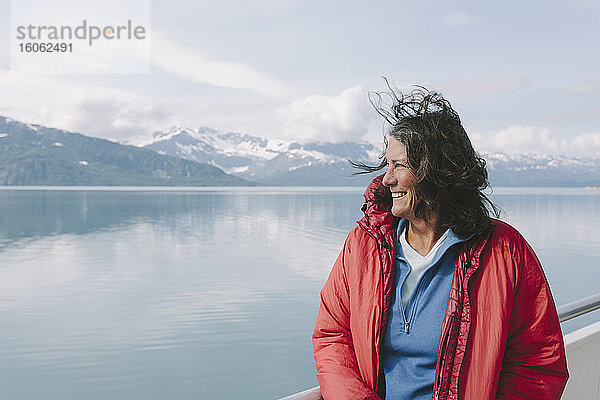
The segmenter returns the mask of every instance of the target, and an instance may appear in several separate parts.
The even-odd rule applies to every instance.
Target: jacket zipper
[[[444,374],[445,366],[447,362],[446,357],[446,352],[448,344],[450,337],[451,329],[455,323],[459,323],[461,321],[456,321],[457,317],[457,313],[456,311],[451,314],[448,326],[447,327],[446,332],[444,332],[444,339],[442,351],[440,354],[443,359],[439,360],[436,366],[436,371],[439,371],[439,377],[437,377],[437,384],[434,388],[434,400],[439,400],[440,390],[442,388],[442,384],[445,377]],[[467,286],[474,272],[470,271],[472,264],[471,262],[472,256],[469,255],[470,251],[467,251],[467,260],[464,265],[464,270],[465,275],[463,279],[465,282],[465,287]]]
[[[436,391],[435,389],[434,394],[434,399],[437,400],[439,399],[440,389],[442,389],[445,378],[445,370],[448,363],[448,358],[447,351],[451,338],[451,334],[455,324],[456,318],[456,311],[451,314],[447,327],[442,338],[443,342],[442,347],[440,354],[440,359],[438,360],[437,367],[439,374]]]

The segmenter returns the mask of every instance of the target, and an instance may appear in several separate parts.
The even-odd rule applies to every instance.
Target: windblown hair
[[[388,83],[389,92],[371,93],[370,100],[376,111],[385,118],[390,127],[384,138],[385,149],[387,152],[388,136],[393,137],[405,146],[409,165],[416,178],[415,186],[417,197],[413,212],[417,218],[428,220],[432,213],[437,212],[441,228],[445,230],[451,228],[458,237],[466,237],[483,231],[491,226],[490,211],[495,217],[499,217],[499,210],[483,192],[489,185],[485,160],[476,154],[457,113],[440,94],[420,86],[405,94],[391,88]],[[380,165],[371,166],[360,162],[350,162],[353,166],[362,170],[359,174],[379,171],[388,165],[383,152]],[[391,191],[386,187],[384,192],[379,193],[380,201],[391,204]],[[391,107],[383,105],[391,100]]]

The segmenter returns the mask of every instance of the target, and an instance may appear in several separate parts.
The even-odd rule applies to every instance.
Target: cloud
[[[557,91],[562,94],[580,96],[592,95],[596,95],[600,94],[600,80],[588,80],[584,81],[573,82],[557,87]]]
[[[549,154],[578,157],[596,157],[600,156],[600,132],[588,133],[579,134],[573,137],[560,137],[552,132],[549,128],[543,128],[520,125],[515,125],[497,131],[489,132],[476,132],[469,134],[473,144],[479,151],[498,152],[502,152],[510,154],[521,154],[525,153],[534,154]]]
[[[454,12],[444,15],[442,18],[442,24],[448,28],[454,29],[469,25],[476,22],[480,20],[481,18],[469,13],[465,12]]]
[[[72,130],[85,133],[87,135],[102,137],[121,142],[133,142],[155,130],[157,125],[163,125],[167,123],[175,123],[170,116],[176,113],[173,105],[162,104],[158,106],[152,101],[148,99],[141,99],[134,96],[93,95],[75,105],[73,112],[63,116],[62,126],[67,126]]]
[[[0,85],[3,95],[0,99],[0,115],[10,117],[16,120],[79,133],[90,136],[134,144],[147,141],[155,130],[163,130],[175,125],[192,127],[209,126],[224,130],[231,130],[263,136],[273,136],[281,132],[281,122],[274,117],[276,109],[285,105],[285,100],[262,96],[258,98],[241,91],[232,92],[221,89],[214,89],[215,98],[208,98],[205,92],[192,94],[181,90],[171,93],[166,93],[161,97],[152,93],[159,90],[151,87],[154,83],[152,75],[130,77],[117,74],[104,76],[63,74],[30,74],[0,73]],[[148,85],[149,89],[135,90],[141,83]],[[156,80],[160,89],[162,82],[157,82],[167,74],[159,74]],[[132,80],[126,85],[122,85],[123,80]],[[226,101],[221,91],[227,91]]]
[[[440,89],[458,96],[478,96],[495,95],[503,93],[511,93],[529,87],[530,82],[526,77],[519,75],[497,76],[475,78],[463,79],[459,79],[443,82],[437,85]]]
[[[27,74],[0,74],[0,85],[3,89],[3,97],[0,103],[0,114],[22,121],[81,133],[86,135],[121,141],[150,134],[159,126],[177,124],[177,114],[185,107],[171,102],[156,100],[121,89],[104,86],[85,84],[67,80],[63,76]]]
[[[570,151],[574,154],[589,154],[596,157],[600,156],[600,131],[598,132],[590,133],[586,133],[578,135],[571,139],[568,144]]]
[[[318,95],[313,95],[298,99],[279,109],[277,113],[282,123],[284,135],[291,140],[302,142],[310,141],[331,142],[360,140],[367,133],[369,121],[373,116],[367,97],[367,93],[362,86],[355,86],[346,89],[336,96]]]
[[[291,9],[299,3],[299,0],[255,0],[252,4],[252,6],[257,8],[262,11],[265,12],[273,13]]]
[[[173,74],[192,81],[219,87],[250,90],[260,94],[275,95],[283,93],[286,89],[285,85],[265,73],[243,63],[227,61],[217,61],[202,53],[198,49],[186,46],[168,39],[160,32],[154,32],[152,36],[152,63],[157,66]]]

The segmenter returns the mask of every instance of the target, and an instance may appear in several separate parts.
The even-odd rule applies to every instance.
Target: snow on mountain
[[[381,148],[368,143],[313,143],[301,144],[293,142],[275,141],[265,138],[238,133],[222,132],[206,127],[195,129],[174,127],[166,132],[156,132],[151,142],[144,147],[158,152],[216,166],[227,172],[259,183],[289,185],[364,185],[373,175],[350,177],[356,170],[349,165],[348,160],[359,161],[378,164]],[[496,152],[480,154],[486,159],[491,182],[495,186],[581,186],[594,185],[600,183],[600,160],[550,155],[507,154]]]
[[[344,143],[338,144],[324,143],[314,143],[303,145],[294,142],[276,141],[261,137],[238,133],[222,132],[206,127],[191,129],[180,127],[174,127],[166,132],[156,132],[151,142],[144,147],[158,152],[216,166],[229,173],[259,182],[271,184],[304,184],[308,185],[329,184],[333,181],[343,185],[352,184],[363,184],[365,180],[347,179],[353,171],[348,167],[347,159],[366,161],[376,159],[378,151],[372,145],[364,143]],[[338,176],[340,171],[346,171],[346,175]]]
[[[222,133],[210,128],[204,127],[197,129],[191,129],[175,126],[167,132],[162,132],[158,131],[154,133],[152,141],[143,147],[152,148],[160,147],[169,142],[174,142],[180,153],[186,154],[191,158],[197,157],[196,153],[206,151],[214,152],[233,157],[238,156],[245,157],[249,156],[256,157],[263,159],[271,159],[275,157],[282,151],[286,150],[287,144],[279,142],[271,142],[266,139],[238,133]]]
[[[103,139],[89,137],[79,134],[20,122],[0,116],[0,185],[184,185],[247,185],[252,183],[239,178],[225,174],[222,170],[206,164],[200,164],[183,159],[163,156],[152,151],[131,146],[126,146]]]
[[[525,154],[481,153],[486,160],[491,181],[495,186],[587,186],[600,181],[600,161],[596,159],[576,158],[557,155],[537,154]]]

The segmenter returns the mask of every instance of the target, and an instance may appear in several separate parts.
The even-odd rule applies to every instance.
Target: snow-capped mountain
[[[152,186],[157,185],[251,185],[252,183],[235,176],[228,175],[214,166],[159,154],[149,150],[131,146],[126,146],[103,139],[89,137],[76,133],[20,122],[0,116],[0,185],[109,185],[113,186],[126,185]]]
[[[364,185],[372,176],[349,176],[357,171],[348,164],[348,159],[376,164],[382,149],[369,143],[317,143],[299,144],[294,142],[274,141],[266,138],[237,133],[225,133],[209,128],[190,129],[179,127],[174,127],[167,132],[156,132],[152,141],[144,146],[161,154],[170,155],[216,166],[231,174],[260,183],[284,185]],[[502,153],[481,153],[487,162],[492,186],[585,186],[600,184],[600,161],[595,159],[570,158],[562,156],[540,155],[510,155]]]
[[[530,186],[565,187],[595,186],[600,182],[600,159],[576,158],[552,155],[509,155],[502,153],[482,153],[482,156],[486,159],[491,182],[493,186]]]
[[[303,145],[293,142],[275,141],[265,138],[236,133],[223,133],[210,128],[191,129],[179,127],[175,127],[166,132],[155,132],[152,142],[143,146],[161,154],[174,156],[212,165],[217,166],[227,172],[259,183],[279,185],[362,185],[371,178],[350,176],[355,171],[348,163],[347,159],[362,161],[376,161],[380,150],[367,143],[312,143]]]

